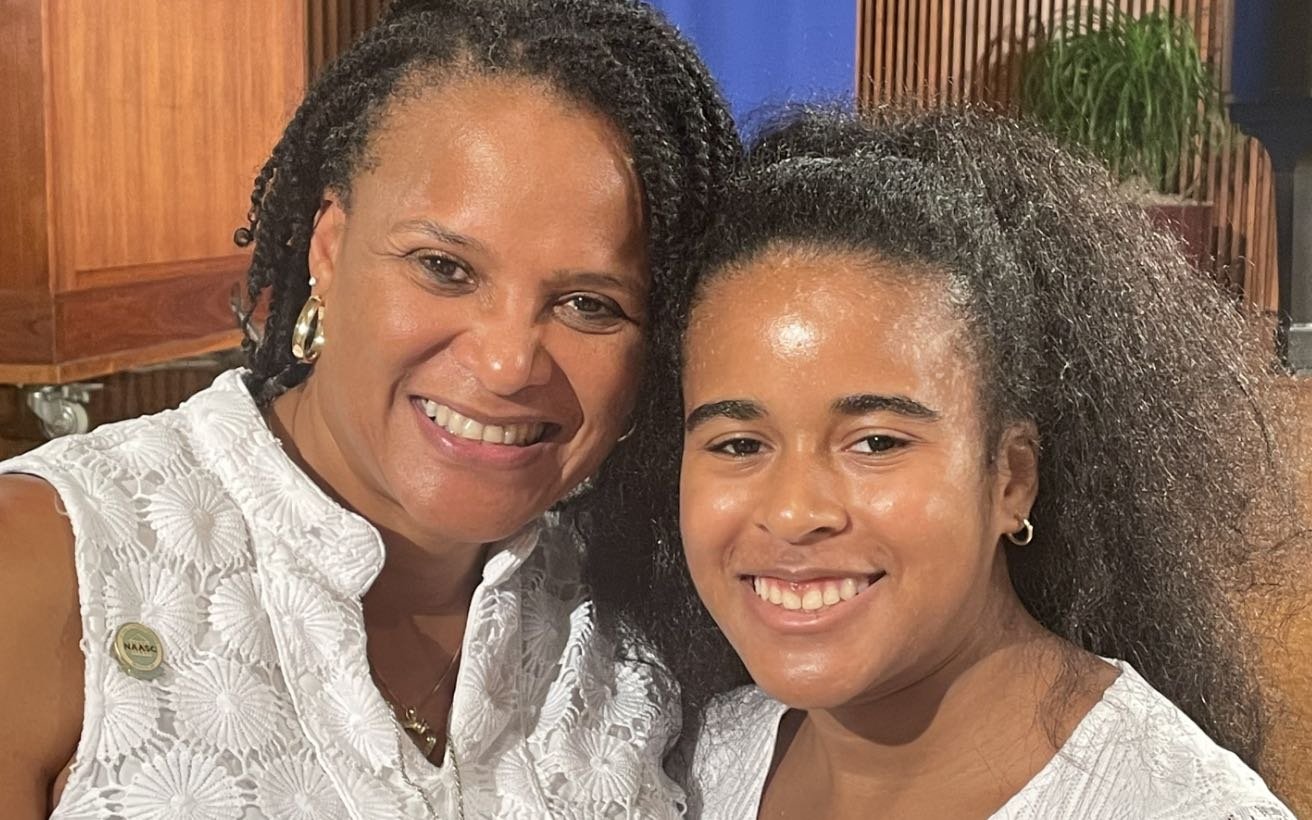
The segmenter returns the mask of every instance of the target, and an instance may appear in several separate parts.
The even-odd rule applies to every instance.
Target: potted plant
[[[1211,204],[1200,200],[1207,194],[1197,158],[1200,151],[1226,143],[1229,133],[1222,96],[1188,20],[1163,11],[1137,17],[1113,8],[1094,14],[1081,14],[1064,20],[1034,46],[1026,62],[1021,88],[1021,111],[1065,142],[1083,146],[1103,160],[1127,187],[1135,190],[1156,222],[1172,224],[1196,264],[1204,260],[1211,223]]]

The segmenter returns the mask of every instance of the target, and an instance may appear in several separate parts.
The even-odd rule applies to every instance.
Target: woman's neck
[[[367,597],[379,603],[374,609],[397,616],[463,613],[480,578],[487,548],[481,544],[458,543],[417,527],[398,504],[373,491],[363,479],[354,473],[314,405],[312,384],[307,383],[282,394],[265,412],[265,418],[287,454],[321,489],[340,504],[365,518],[378,530],[385,546],[385,562]]]
[[[781,809],[761,816],[799,816],[785,804],[813,807],[809,815],[835,817],[865,817],[876,806],[881,817],[989,816],[1038,773],[1115,676],[1114,671],[1046,631],[1016,602],[1003,627],[974,645],[966,645],[920,681],[893,694],[831,710],[812,710],[797,724],[792,738],[782,736],[777,768],[770,781],[766,802]],[[1076,686],[1069,699],[1050,698],[1054,688],[1065,684],[1074,670]],[[1090,681],[1091,661],[1113,672],[1104,682]]]

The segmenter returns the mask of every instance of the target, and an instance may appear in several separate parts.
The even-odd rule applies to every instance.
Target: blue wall
[[[797,101],[807,102],[852,101],[855,95],[856,0],[648,0],[695,43],[720,84],[739,123],[750,131],[763,109]]]

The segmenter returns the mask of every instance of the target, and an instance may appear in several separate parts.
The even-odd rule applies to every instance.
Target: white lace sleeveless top
[[[1150,686],[1127,662],[1110,661],[1122,671],[1051,761],[995,814],[990,820],[1073,820],[1122,818],[1132,820],[1295,820],[1291,811],[1271,793],[1258,776],[1230,752],[1217,745],[1177,707]],[[718,698],[708,708],[695,745],[688,791],[689,817],[710,820],[745,820],[756,817],[774,751],[779,722],[788,708],[754,687],[744,687]]]
[[[374,527],[329,499],[281,450],[234,370],[178,409],[57,441],[0,465],[0,472],[34,473],[55,486],[73,524],[86,669],[84,729],[55,818],[224,820],[430,817],[453,818],[589,818],[677,816],[682,794],[660,768],[663,755],[677,730],[671,687],[647,665],[616,663],[611,645],[594,632],[593,610],[577,580],[575,549],[563,535],[539,523],[492,549],[471,606],[449,723],[450,743],[441,768],[431,765],[402,731],[370,678],[360,602],[382,565],[384,548]],[[137,621],[155,630],[164,646],[163,674],[150,681],[128,676],[110,653],[118,626]]]

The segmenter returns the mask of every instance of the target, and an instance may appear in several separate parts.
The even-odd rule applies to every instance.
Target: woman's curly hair
[[[1254,522],[1258,513],[1287,513],[1289,474],[1274,429],[1289,416],[1267,326],[1186,262],[1173,240],[1154,230],[1144,212],[1117,191],[1105,170],[1020,123],[968,110],[913,115],[878,111],[867,117],[808,112],[777,125],[756,144],[711,234],[694,283],[673,320],[684,323],[709,280],[777,245],[866,254],[907,272],[930,271],[964,321],[981,384],[980,405],[991,436],[1013,421],[1033,421],[1040,434],[1040,492],[1032,514],[1034,542],[1006,553],[1012,581],[1025,606],[1046,628],[1088,651],[1128,661],[1220,743],[1255,765],[1262,745],[1263,714],[1252,663],[1257,648],[1236,615],[1230,594],[1252,580],[1278,542]],[[633,437],[611,462],[579,523],[589,542],[589,575],[604,624],[649,639],[684,689],[691,715],[711,696],[750,679],[696,597],[682,557],[678,535],[677,489],[682,427],[677,375],[680,349],[658,350],[668,389],[649,396]]]
[[[254,183],[248,226],[237,230],[237,244],[254,244],[241,320],[246,327],[267,291],[268,316],[260,339],[247,339],[248,385],[261,405],[306,378],[311,369],[291,356],[291,337],[296,317],[309,294],[307,250],[323,194],[331,189],[349,200],[352,178],[370,158],[371,137],[395,100],[466,75],[499,75],[529,78],[610,118],[626,140],[642,187],[649,240],[650,298],[657,312],[678,294],[691,267],[693,249],[741,152],[736,130],[714,83],[691,46],[646,4],[633,0],[393,0],[382,19],[327,68],[310,89]]]

